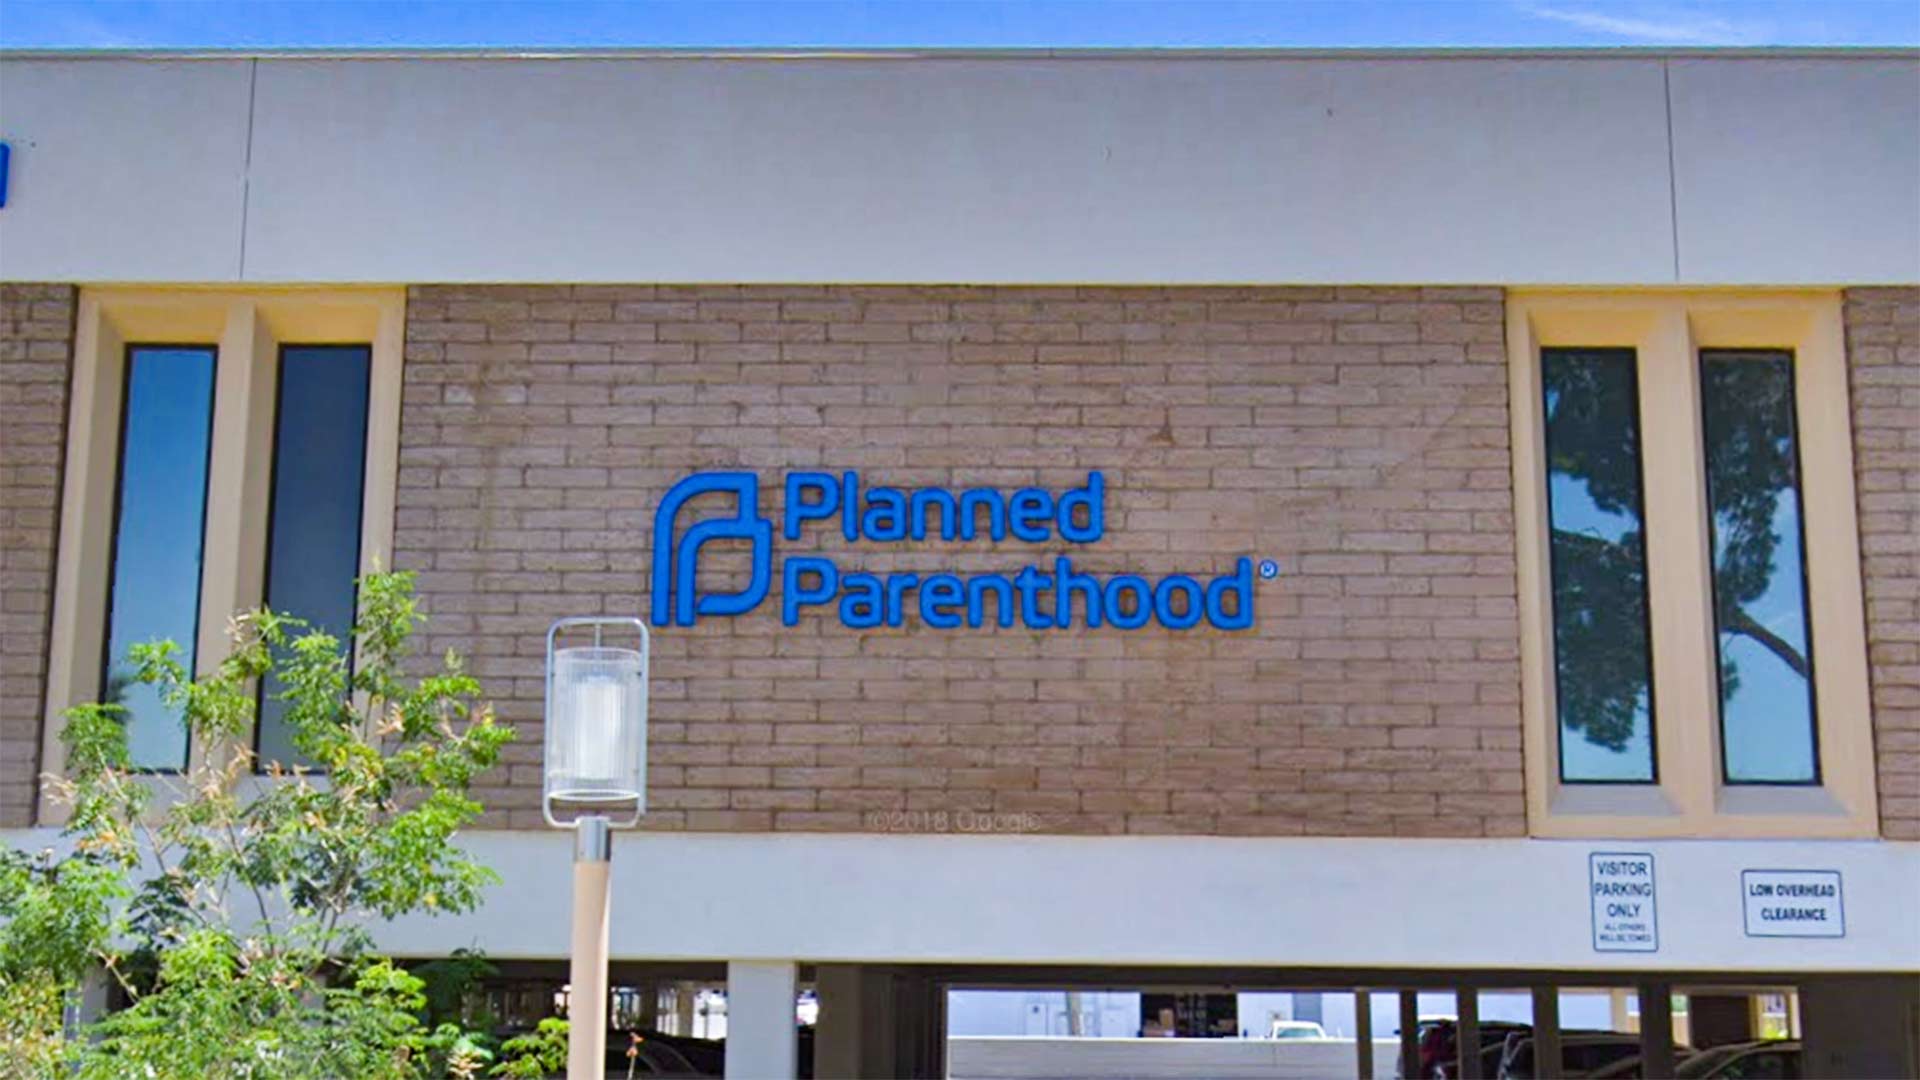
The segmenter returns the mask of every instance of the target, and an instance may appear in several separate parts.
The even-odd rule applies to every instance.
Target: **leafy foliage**
[[[1551,533],[1555,627],[1558,638],[1557,690],[1562,721],[1597,745],[1619,751],[1632,737],[1636,711],[1649,694],[1651,674],[1646,651],[1647,601],[1644,518],[1640,502],[1641,459],[1632,382],[1606,361],[1633,364],[1630,353],[1594,350],[1543,364],[1543,380],[1551,430],[1549,472],[1578,481],[1598,511],[1625,526],[1616,537],[1557,527]],[[1797,491],[1790,359],[1784,354],[1743,354],[1703,365],[1703,424],[1709,448],[1707,481],[1714,506],[1716,622],[1720,635],[1748,637],[1804,678],[1809,671],[1806,656],[1751,615],[1748,609],[1765,594],[1780,572],[1778,514],[1782,499]],[[1739,687],[1740,674],[1731,659],[1723,659],[1721,676],[1724,693]]]
[[[1772,631],[1747,611],[1772,588],[1781,569],[1778,556],[1783,541],[1778,520],[1781,497],[1795,492],[1798,479],[1791,361],[1783,354],[1718,356],[1702,366],[1706,443],[1718,452],[1709,454],[1707,481],[1713,508],[1716,619],[1720,633],[1744,635],[1761,645],[1804,680],[1810,673],[1808,660],[1794,645]],[[1723,691],[1730,694],[1739,686],[1739,673],[1730,660],[1722,664]]]
[[[1633,736],[1637,714],[1650,689],[1650,670],[1643,647],[1647,622],[1645,545],[1640,488],[1640,462],[1630,353],[1594,356],[1551,358],[1542,368],[1549,413],[1549,472],[1579,479],[1595,509],[1623,527],[1612,537],[1556,526],[1550,536],[1556,640],[1556,685],[1561,719],[1593,743],[1618,752]]]
[[[352,665],[344,642],[293,617],[263,610],[233,620],[231,650],[214,672],[193,681],[168,641],[133,649],[134,679],[156,687],[187,727],[197,751],[193,768],[177,776],[138,774],[130,766],[122,707],[109,703],[80,706],[67,714],[68,776],[51,781],[67,809],[67,854],[8,852],[0,860],[0,1051],[2,1075],[109,1077],[402,1077],[477,1074],[491,1055],[455,1021],[429,1026],[424,981],[372,953],[368,924],[412,914],[471,911],[495,876],[453,845],[454,836],[482,811],[467,790],[514,736],[480,700],[481,687],[451,653],[435,672],[414,680],[405,673],[410,641],[421,620],[407,574],[373,574],[362,580]],[[63,1038],[59,1007],[93,964],[105,969],[131,1004],[77,1038]],[[258,684],[278,686],[303,764],[267,763],[259,782],[250,743]]]
[[[491,1075],[532,1080],[563,1074],[566,1068],[568,1053],[568,1020],[547,1017],[539,1022],[534,1032],[507,1040],[502,1047],[502,1062],[494,1067]]]

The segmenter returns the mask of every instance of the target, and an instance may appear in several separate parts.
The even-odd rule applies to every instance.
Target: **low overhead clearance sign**
[[[938,629],[1020,625],[1035,630],[1109,626],[1131,630],[1153,623],[1178,631],[1205,624],[1221,630],[1246,630],[1254,618],[1254,560],[1239,558],[1233,571],[1208,581],[1178,573],[1153,581],[1131,573],[1103,577],[1076,571],[1069,555],[1007,573],[868,573],[823,554],[780,557],[782,622],[795,626],[808,607],[830,610],[850,629],[901,625],[911,618]],[[797,542],[809,531],[836,530],[850,542],[969,541],[1093,544],[1105,535],[1104,477],[1095,470],[1084,486],[1058,493],[1030,487],[1007,493],[988,488],[966,490],[862,488],[858,473],[793,472],[786,475],[780,536]],[[752,611],[767,597],[775,571],[774,522],[760,514],[760,477],[750,472],[710,472],[691,475],[671,488],[657,508],[653,529],[652,612],[655,626],[693,625],[697,617],[738,616]],[[697,564],[702,546],[713,540],[746,541],[752,549],[747,587],[735,593],[696,595]],[[675,518],[688,501],[711,493],[733,497],[733,516],[700,521],[676,536]],[[1273,578],[1279,569],[1270,560],[1259,565],[1260,577]]]
[[[1751,869],[1742,871],[1741,880],[1746,935],[1756,937],[1845,937],[1845,923],[1841,873],[1833,870],[1789,870]]]

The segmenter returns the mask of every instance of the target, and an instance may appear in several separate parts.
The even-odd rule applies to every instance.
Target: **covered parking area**
[[[1307,1076],[1494,1078],[1503,1042],[1514,1032],[1533,1042],[1524,1075],[1547,1077],[1590,1073],[1598,1060],[1580,1050],[1599,1040],[1638,1047],[1608,1051],[1607,1062],[1638,1054],[1641,1076],[1670,1076],[1689,1052],[1773,1037],[1799,1049],[1800,1075],[1808,1077],[1910,1077],[1920,1072],[1920,975],[1492,970],[1454,971],[944,964],[734,963],[634,967],[614,980],[643,983],[657,1002],[661,985],[724,991],[725,1075],[730,1077],[935,1078],[994,1080],[1168,1076],[1302,1077]],[[1351,996],[1353,1029],[1304,1051],[1273,1052],[1255,1029],[1248,1039],[955,1038],[949,1022],[950,993],[970,991],[1222,995],[1277,991]],[[1566,993],[1602,994],[1614,1003],[1614,1018],[1604,1029],[1562,1022],[1561,1005]],[[1520,996],[1531,1004],[1524,1018],[1483,1019],[1481,1002]],[[1435,994],[1451,995],[1451,1032],[1444,1038],[1421,1038],[1438,1019],[1431,1010]],[[1790,1014],[1770,1024],[1763,1001],[1785,1001]],[[652,1022],[676,1028],[677,1023],[655,1012]]]
[[[1614,1027],[1646,1036],[1655,1065],[1680,1025],[1692,1040],[1721,1023],[1732,1040],[1752,1030],[1723,999],[1782,993],[1794,1001],[1807,1076],[1920,1075],[1920,925],[1912,918],[1912,852],[1903,844],[1786,841],[1646,842],[1660,869],[1657,951],[1605,951],[1594,941],[1588,844],[1525,840],[1270,839],[1159,837],[646,834],[625,835],[613,862],[612,1015],[622,1015],[620,999],[653,1003],[655,1023],[724,1013],[727,1076],[944,1077],[950,1075],[948,994],[959,990],[1368,993],[1374,1024],[1336,1074],[1391,1076],[1411,1050],[1395,1040],[1407,994],[1452,995],[1457,1026],[1507,1019],[1489,1006],[1524,994],[1523,1019],[1551,1043],[1548,1019],[1566,990],[1604,988],[1633,1003],[1687,998],[1685,1018],[1657,1008]],[[568,925],[551,882],[565,878],[569,854],[563,835],[480,832],[466,841],[495,865],[517,868],[491,897],[479,924],[411,917],[385,929],[396,953],[426,958],[477,945],[498,963],[549,964],[555,991],[564,983]],[[1739,884],[1749,867],[1824,866],[1846,876],[1846,935],[1817,938],[1751,937],[1742,925]],[[1454,1054],[1462,1075],[1485,1075],[1481,1059],[1461,1063]],[[803,1029],[796,1005],[805,993],[814,1020]],[[1372,1074],[1362,1074],[1363,1043],[1372,1046]],[[1591,1026],[1579,1016],[1553,1030]]]
[[[1502,971],[1433,971],[1121,968],[1100,970],[1091,982],[1069,970],[957,967],[939,974],[947,987],[1032,987],[1060,980],[1060,985],[1232,994],[1274,989],[1353,995],[1354,1030],[1345,1042],[1350,1058],[1343,1074],[1360,1077],[1445,1075],[1462,1078],[1492,1077],[1500,1057],[1487,1053],[1518,1026],[1510,1022],[1481,1026],[1481,1000],[1524,993],[1532,1005],[1522,1034],[1533,1039],[1531,1076],[1556,1076],[1591,1071],[1593,1063],[1573,1048],[1594,1037],[1564,1025],[1559,1012],[1565,991],[1605,991],[1616,1003],[1613,1029],[1637,1035],[1643,1076],[1673,1075],[1677,1046],[1699,1049],[1747,1042],[1774,1033],[1801,1045],[1803,1075],[1810,1077],[1905,1077],[1920,1074],[1920,975],[1876,976],[1738,972]],[[1423,1055],[1421,1001],[1437,991],[1453,995],[1454,1037],[1439,1041],[1453,1052],[1449,1061]],[[1759,1004],[1768,999],[1788,1001],[1792,1014],[1779,1029],[1767,1032]],[[828,1045],[834,1036],[833,1001],[823,994],[819,1045]],[[1398,1023],[1380,1031],[1376,999],[1391,998]],[[1331,1059],[1322,1057],[1297,1075],[1320,1075]],[[1052,1075],[1115,1075],[1095,1068]],[[1271,1076],[1289,1075],[1286,1062],[1277,1062]],[[950,1068],[926,1075],[964,1075]]]

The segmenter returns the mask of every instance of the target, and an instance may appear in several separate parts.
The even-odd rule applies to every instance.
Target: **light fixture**
[[[635,825],[645,810],[646,738],[650,635],[642,620],[631,617],[578,617],[556,620],[547,634],[543,816],[551,826],[575,830],[569,998],[569,1077],[603,1076],[607,1020],[611,829]],[[608,632],[632,633],[637,648],[607,644]],[[592,643],[559,647],[563,636],[585,637],[590,631]]]

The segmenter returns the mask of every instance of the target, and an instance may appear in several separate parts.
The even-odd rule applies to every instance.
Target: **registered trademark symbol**
[[[1261,560],[1258,566],[1259,576],[1263,579],[1272,579],[1278,576],[1280,570],[1277,562],[1271,559]]]

